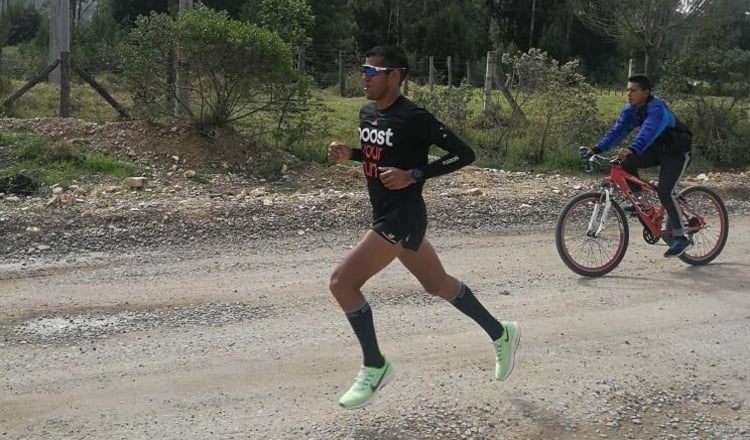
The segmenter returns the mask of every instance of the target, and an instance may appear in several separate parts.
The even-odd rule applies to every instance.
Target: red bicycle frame
[[[610,161],[610,172],[603,185],[611,189],[607,192],[610,197],[614,186],[627,198],[644,227],[648,229],[654,238],[670,234],[670,228],[662,228],[665,210],[661,202],[654,206],[643,206],[635,197],[629,187],[629,182],[640,186],[645,191],[657,193],[656,186],[637,177],[627,172],[618,160]],[[677,197],[678,203],[677,209],[681,211],[683,217],[685,233],[691,233],[705,227],[705,218],[691,211],[683,197]]]

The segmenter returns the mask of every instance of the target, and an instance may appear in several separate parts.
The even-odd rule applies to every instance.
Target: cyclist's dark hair
[[[393,45],[385,45],[383,46],[376,46],[366,52],[365,57],[373,57],[377,56],[382,58],[382,67],[396,68],[400,69],[401,81],[402,81],[406,78],[408,70],[408,57],[401,47]]]
[[[629,77],[628,82],[634,83],[638,84],[639,88],[650,91],[652,90],[652,86],[651,82],[647,76],[643,74],[637,74]]]

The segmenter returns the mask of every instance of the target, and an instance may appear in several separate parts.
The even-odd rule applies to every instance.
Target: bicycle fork
[[[611,189],[607,188],[603,192],[604,203],[602,205],[602,200],[595,204],[588,226],[586,236],[595,238],[598,237],[602,230],[603,230],[606,223],[607,217],[612,205],[611,192],[610,194]]]

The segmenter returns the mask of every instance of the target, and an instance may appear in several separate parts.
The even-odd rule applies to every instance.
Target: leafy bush
[[[357,68],[349,70],[345,76],[344,95],[346,97],[358,97],[363,96],[363,91],[362,74],[361,70],[358,66]],[[339,86],[336,86],[337,91]]]
[[[693,133],[693,153],[701,156],[710,163],[716,166],[730,168],[750,164],[750,122],[742,109],[732,105],[728,99],[694,97],[675,105],[675,110],[688,125]]]
[[[173,114],[175,97],[174,86],[173,56],[176,45],[175,23],[167,14],[153,14],[147,17],[140,16],[130,34],[130,40],[119,47],[127,89],[132,93],[133,105],[132,113],[135,117],[154,120],[161,116],[169,116]]]
[[[275,33],[254,24],[231,20],[225,12],[218,12],[203,8],[197,8],[179,15],[176,20],[164,14],[155,14],[137,19],[135,28],[131,32],[131,41],[122,47],[125,73],[136,107],[136,114],[153,120],[159,116],[171,118],[177,98],[175,80],[176,74],[188,77],[194,102],[182,108],[197,126],[204,127],[221,127],[259,112],[265,112],[289,105],[289,101],[300,101],[304,99],[304,83],[292,66],[292,55],[289,46]],[[178,47],[184,59],[175,63],[173,55]]]
[[[323,110],[322,103],[318,101],[308,100],[308,105],[301,111],[287,111],[282,114],[277,114],[275,118],[279,121],[278,128],[273,136],[277,146],[304,161],[326,162],[327,158],[327,150],[320,145],[320,139],[328,138],[330,131],[330,124],[327,116]]]
[[[470,105],[476,90],[464,79],[458,87],[450,87],[436,86],[432,88],[425,86],[414,86],[414,90],[412,95],[414,102],[427,109],[433,113],[437,118],[458,133],[463,133],[466,131],[471,114]]]
[[[714,165],[722,167],[735,167],[750,164],[750,122],[746,113],[750,106],[750,51],[733,48],[728,49],[713,48],[709,49],[687,51],[680,56],[665,63],[664,69],[665,73],[661,86],[664,93],[676,102],[674,106],[679,117],[687,123],[693,133],[693,151]]]
[[[509,73],[508,86],[527,118],[526,133],[521,135],[521,151],[517,151],[527,163],[534,165],[546,162],[550,155],[566,157],[573,154],[575,145],[589,144],[602,133],[603,125],[599,119],[594,88],[587,83],[584,76],[579,73],[579,66],[576,60],[561,65],[558,61],[538,49],[532,49],[527,53],[513,55],[503,54],[503,63],[507,65]]]
[[[102,6],[92,18],[91,22],[79,22],[75,28],[72,37],[72,50],[73,64],[90,74],[94,74],[102,72],[120,72],[119,61],[116,54],[116,49],[123,39],[123,32],[110,13]]]

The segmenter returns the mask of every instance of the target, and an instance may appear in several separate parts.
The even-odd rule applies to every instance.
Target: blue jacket
[[[675,116],[663,100],[654,96],[649,96],[645,105],[638,107],[627,103],[622,109],[617,120],[614,124],[595,146],[602,151],[607,151],[621,142],[635,127],[641,127],[631,144],[630,148],[634,154],[639,155],[653,144],[658,142],[660,137],[670,128],[675,129],[678,123]]]

